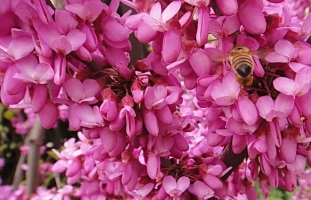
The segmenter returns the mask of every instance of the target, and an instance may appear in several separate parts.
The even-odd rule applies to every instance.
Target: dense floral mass
[[[256,199],[254,181],[259,181],[264,198],[269,195],[269,187],[280,187],[291,192],[297,187],[297,179],[305,177],[304,172],[306,165],[311,163],[311,90],[311,47],[310,43],[311,27],[310,2],[306,0],[162,0],[155,1],[135,0],[113,0],[107,4],[97,0],[72,0],[60,1],[28,0],[2,0],[0,12],[0,41],[1,103],[12,108],[25,109],[28,115],[27,128],[32,126],[34,113],[38,114],[42,127],[49,129],[57,126],[57,120],[68,120],[70,130],[78,131],[79,140],[71,139],[66,142],[62,151],[53,150],[59,159],[49,169],[55,173],[65,173],[67,185],[60,188],[38,188],[31,198],[67,199],[74,197],[85,199],[222,199],[239,198]],[[235,72],[228,62],[229,52],[236,46],[248,47],[254,64],[252,85],[247,86],[239,83]],[[133,60],[130,51],[136,48],[129,38],[132,33],[143,44],[150,45],[152,50],[141,60]],[[10,187],[1,187],[1,191],[12,199],[18,199],[27,194],[22,186],[14,192]],[[17,121],[15,126],[19,133],[24,134],[28,131]],[[117,12],[120,7],[133,9],[126,12]]]

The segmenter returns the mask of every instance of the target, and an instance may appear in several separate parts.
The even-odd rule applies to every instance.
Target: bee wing
[[[212,60],[216,62],[221,62],[228,57],[226,55],[225,56],[223,52],[218,49],[214,48],[207,48],[204,50],[206,53],[211,59]]]

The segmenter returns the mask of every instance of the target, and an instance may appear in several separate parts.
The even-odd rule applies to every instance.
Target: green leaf
[[[11,110],[6,110],[3,114],[4,118],[8,120],[12,120],[12,119],[14,116],[14,112]]]
[[[59,157],[53,152],[55,151],[50,150],[46,152],[49,156],[56,160],[59,160]]]

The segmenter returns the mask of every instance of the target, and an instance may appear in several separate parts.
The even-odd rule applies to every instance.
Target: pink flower
[[[158,2],[154,4],[153,5],[150,11],[150,15],[144,15],[143,20],[148,24],[155,30],[161,31],[162,32],[169,29],[169,23],[167,23],[168,21],[174,17],[174,16],[179,10],[181,6],[181,2],[177,1],[172,1],[162,12],[161,8],[161,4]]]
[[[289,63],[292,59],[296,57],[297,51],[294,47],[289,41],[284,39],[281,39],[276,42],[274,47],[275,51],[268,54],[265,59],[269,62],[275,63],[276,62],[285,63]]]
[[[194,184],[190,185],[189,190],[191,193],[195,194],[198,198],[203,199],[207,199],[211,197],[213,197],[214,193],[214,191],[204,183],[200,181],[195,181]]]
[[[176,181],[172,176],[165,176],[163,180],[163,187],[166,193],[170,195],[172,197],[176,197],[180,196],[183,192],[187,190],[190,184],[190,182],[189,178],[184,176],[179,178],[177,182]]]
[[[309,77],[311,76],[311,68],[309,67],[302,67],[297,73],[294,80],[284,77],[280,77],[276,78],[273,82],[275,89],[284,94],[294,96],[292,97],[299,96],[297,97],[302,96],[307,93],[310,89],[311,83],[311,81]]]
[[[274,102],[270,96],[265,96],[259,97],[256,103],[256,106],[258,110],[258,114],[263,118],[270,122],[275,118],[284,118],[288,116],[292,110],[294,105],[294,101],[293,97],[286,95],[285,95],[281,93],[281,95],[280,93]]]
[[[96,80],[91,79],[87,79],[83,81],[83,83],[77,79],[73,78],[71,78],[64,83],[64,88],[71,100],[78,103],[81,103],[85,102],[91,104],[97,103],[98,101],[95,96],[100,92],[100,89],[98,84],[96,81]]]
[[[238,96],[240,91],[240,84],[235,80],[233,72],[228,72],[224,77],[222,81],[217,81],[212,87],[211,92],[211,96],[216,103],[216,104],[224,106],[232,105],[233,104],[238,100]]]
[[[77,15],[82,19],[89,22],[93,22],[100,14],[101,13],[103,8],[104,8],[104,4],[101,3],[101,2],[94,0],[90,0],[92,1],[86,1],[83,3],[75,3],[67,4],[65,7],[65,9]]]

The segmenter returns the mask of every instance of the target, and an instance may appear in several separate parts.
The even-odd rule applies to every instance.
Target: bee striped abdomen
[[[234,66],[237,75],[243,77],[241,78],[245,78],[249,76],[250,76],[253,70],[253,63],[251,59],[247,56],[239,56],[232,60],[232,66]]]
[[[246,47],[242,46],[239,46],[232,49],[229,54],[229,62],[236,76],[236,80],[242,85],[248,86],[252,85],[253,81],[253,76],[254,64],[250,50]]]

